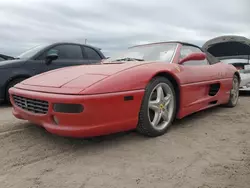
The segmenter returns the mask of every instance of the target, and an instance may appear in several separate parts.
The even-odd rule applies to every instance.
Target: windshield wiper
[[[125,58],[124,58],[113,60],[114,61],[146,61],[144,59],[134,58],[127,57]]]

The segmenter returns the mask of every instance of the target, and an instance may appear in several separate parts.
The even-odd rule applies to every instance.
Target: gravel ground
[[[74,139],[64,138],[52,135],[40,128],[26,122],[15,119],[11,113],[11,108],[6,106],[0,106],[0,188],[10,187],[21,188],[37,187],[46,188],[62,188],[66,187],[83,188],[94,188],[101,187],[110,188],[117,187],[121,188],[126,187],[173,188],[250,188],[250,95],[246,94],[240,97],[239,105],[231,109],[218,107],[194,114],[181,120],[177,120],[166,135],[156,138],[146,138],[139,135],[134,132],[111,135],[98,142],[94,140]]]

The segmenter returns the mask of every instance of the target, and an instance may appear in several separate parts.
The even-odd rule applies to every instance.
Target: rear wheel
[[[142,134],[146,136],[154,137],[159,136],[165,134],[172,123],[174,119],[176,111],[176,99],[175,92],[174,88],[172,84],[167,78],[163,77],[156,77],[150,82],[146,88],[139,115],[139,121],[137,127],[137,131]]]
[[[9,89],[18,83],[19,83],[24,80],[26,79],[24,78],[19,78],[15,79],[9,82],[9,83],[6,88],[5,95],[5,99],[8,104],[10,104],[10,96],[8,90],[9,92]]]
[[[226,107],[235,107],[237,105],[239,97],[239,84],[240,86],[239,78],[235,75],[234,75],[232,83],[232,89],[230,91],[230,97],[228,103],[227,102]]]

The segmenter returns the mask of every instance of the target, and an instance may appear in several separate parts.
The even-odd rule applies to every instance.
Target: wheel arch
[[[5,99],[7,97],[6,94],[7,87],[8,87],[10,83],[14,80],[23,78],[26,79],[32,76],[25,74],[21,74],[19,75],[13,76],[7,80],[6,84],[5,82],[5,88],[4,86],[5,90],[4,93],[5,91]]]
[[[236,75],[238,77],[239,81],[240,82],[241,82],[241,78],[239,72],[237,71],[233,74]]]
[[[171,73],[163,71],[164,72],[159,72],[152,76],[154,77],[150,78],[152,79],[156,77],[161,76],[166,78],[172,83],[175,90],[176,98],[176,115],[178,114],[180,107],[180,85],[178,81]]]

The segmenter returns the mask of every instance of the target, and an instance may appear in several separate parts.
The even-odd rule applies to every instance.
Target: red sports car
[[[17,118],[27,120],[43,127],[51,133],[63,136],[78,137],[86,137],[99,136],[107,134],[135,129],[140,133],[147,136],[156,137],[164,134],[170,126],[175,118],[181,118],[195,112],[222,104],[232,108],[238,103],[240,78],[238,70],[232,65],[217,62],[215,58],[209,54],[204,53],[199,47],[192,44],[180,42],[162,42],[136,46],[131,47],[107,59],[103,60],[100,64],[86,65],[63,68],[47,72],[27,79],[11,88],[9,91],[13,108],[13,113]],[[57,59],[54,55],[50,54],[51,59]]]

